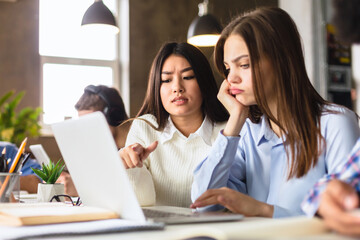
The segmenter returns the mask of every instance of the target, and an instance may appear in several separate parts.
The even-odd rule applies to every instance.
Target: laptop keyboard
[[[151,209],[144,208],[142,209],[146,218],[160,218],[177,217],[188,217],[192,214],[184,214],[180,213],[168,212]]]

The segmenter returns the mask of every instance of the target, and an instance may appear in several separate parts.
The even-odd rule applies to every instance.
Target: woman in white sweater
[[[209,63],[206,58],[198,48],[186,43],[167,43],[162,46],[153,62],[149,76],[147,92],[143,105],[133,122],[127,137],[125,147],[118,152],[125,166],[141,206],[152,205],[165,205],[187,207],[191,204],[190,194],[194,168],[206,156],[217,136],[228,118],[228,113],[217,99],[218,89]]]

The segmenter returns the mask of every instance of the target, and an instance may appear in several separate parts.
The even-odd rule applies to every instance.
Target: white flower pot
[[[37,201],[40,202],[49,202],[54,195],[57,195],[64,194],[64,184],[60,183],[50,184],[40,183],[38,184],[37,197]]]

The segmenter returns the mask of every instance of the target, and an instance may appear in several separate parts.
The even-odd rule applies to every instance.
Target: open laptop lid
[[[101,112],[95,112],[81,117],[77,119],[68,120],[58,123],[52,125],[54,135],[62,155],[73,180],[75,186],[83,203],[88,206],[93,206],[111,210],[117,212],[123,219],[134,220],[140,222],[146,222],[145,218],[129,181],[126,171],[118,154],[116,145],[108,125],[104,116]]]
[[[44,164],[46,165],[50,163],[50,159],[44,149],[42,145],[41,144],[38,144],[34,145],[30,145],[29,147],[33,154],[40,165]]]

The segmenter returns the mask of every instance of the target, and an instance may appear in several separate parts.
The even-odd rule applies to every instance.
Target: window
[[[87,9],[93,2],[93,0],[40,0],[39,22],[40,26],[39,37],[39,50],[41,58],[42,86],[42,104],[44,113],[42,119],[45,131],[47,125],[69,118],[78,117],[74,105],[83,93],[85,87],[90,84],[96,85],[101,84],[109,86],[119,86],[119,42],[118,35],[107,33],[91,33],[81,28],[82,17]],[[104,4],[111,10],[116,18],[117,0],[104,0]]]

